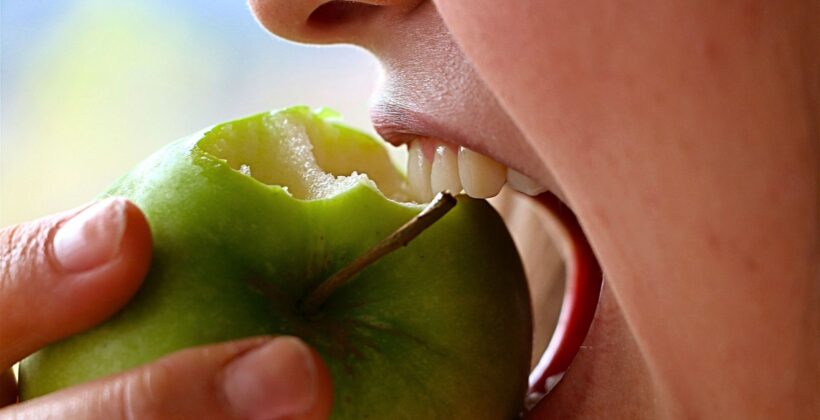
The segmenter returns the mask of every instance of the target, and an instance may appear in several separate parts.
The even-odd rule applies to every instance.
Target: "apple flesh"
[[[29,399],[82,382],[132,368],[182,348],[264,334],[299,335],[320,353],[331,371],[334,387],[333,419],[381,418],[512,418],[521,411],[527,387],[532,328],[529,296],[521,263],[502,220],[486,201],[460,197],[454,209],[405,247],[375,262],[330,296],[316,314],[308,316],[299,310],[300,303],[318,284],[420,212],[424,206],[404,201],[404,179],[377,140],[340,124],[332,113],[296,107],[222,124],[176,142],[159,151],[114,184],[105,196],[126,196],[143,209],[150,223],[155,243],[152,267],[139,293],[120,313],[96,328],[51,345],[24,360],[20,369],[22,399]]]

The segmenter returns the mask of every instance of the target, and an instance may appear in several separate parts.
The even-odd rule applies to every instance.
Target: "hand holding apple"
[[[311,354],[311,350],[294,338],[259,338],[188,349],[123,373],[86,383],[19,404],[17,387],[10,369],[11,364],[47,344],[91,327],[112,315],[136,292],[149,266],[151,251],[150,232],[144,216],[136,206],[122,198],[112,198],[66,212],[0,230],[0,413],[0,418],[73,418],[115,420],[129,415],[133,418],[252,418],[288,415],[295,419],[327,418],[331,403],[330,376],[315,351],[309,361],[312,375],[301,373],[299,354]],[[248,386],[261,381],[268,383],[263,400],[249,398]]]
[[[332,115],[299,108],[258,115],[218,126],[175,143],[155,154],[113,186],[107,194],[128,197],[144,210],[154,234],[154,262],[142,288],[124,310],[99,327],[52,345],[23,361],[21,396],[28,398],[137,366],[182,348],[264,334],[298,335],[319,351],[331,371],[335,393],[334,418],[390,417],[505,418],[520,412],[526,390],[531,337],[529,299],[519,259],[501,220],[486,202],[461,197],[455,209],[405,247],[374,262],[328,296],[315,313],[302,312],[302,301],[321,283],[421,211],[423,206],[407,202],[402,179],[376,141],[334,121]]]

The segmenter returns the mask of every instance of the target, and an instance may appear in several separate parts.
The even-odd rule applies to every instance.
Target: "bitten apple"
[[[105,195],[128,197],[146,213],[154,239],[153,267],[136,297],[118,314],[97,328],[53,344],[24,360],[20,369],[23,400],[139,365],[183,348],[262,334],[286,334],[300,336],[320,353],[331,371],[334,389],[333,418],[490,419],[512,418],[521,411],[527,387],[532,334],[530,302],[521,262],[502,220],[486,202],[459,196],[456,207],[405,247],[377,260],[327,297],[315,311],[304,312],[303,300],[321,283],[420,212],[425,206],[408,201],[404,176],[395,168],[381,142],[341,124],[334,113],[294,107],[218,125],[164,147],[114,184]]]

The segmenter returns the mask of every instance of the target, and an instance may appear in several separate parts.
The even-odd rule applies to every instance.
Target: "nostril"
[[[379,6],[356,1],[344,0],[336,0],[324,4],[313,11],[308,18],[308,24],[318,28],[327,28],[333,26],[343,25],[351,22],[358,21],[369,16],[378,10]]]

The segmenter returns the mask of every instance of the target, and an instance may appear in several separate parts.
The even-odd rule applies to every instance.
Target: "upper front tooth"
[[[547,188],[541,185],[536,181],[529,177],[511,168],[507,169],[507,184],[512,188],[518,191],[531,196],[535,196],[547,190]]]
[[[503,186],[506,180],[506,170],[505,166],[479,153],[475,152],[463,147],[459,148],[458,160],[459,176],[465,192],[471,197],[476,198],[489,198],[497,195]]]
[[[430,179],[430,183],[433,193],[444,191],[448,191],[453,194],[457,194],[461,192],[462,188],[461,182],[459,178],[458,159],[455,151],[443,144],[439,143],[436,146],[432,167]]]
[[[431,165],[429,161],[425,159],[422,149],[422,142],[419,140],[415,140],[410,143],[408,154],[408,166],[407,171],[408,181],[413,199],[419,202],[427,202],[431,201],[434,195],[432,192],[430,184],[431,174]]]

